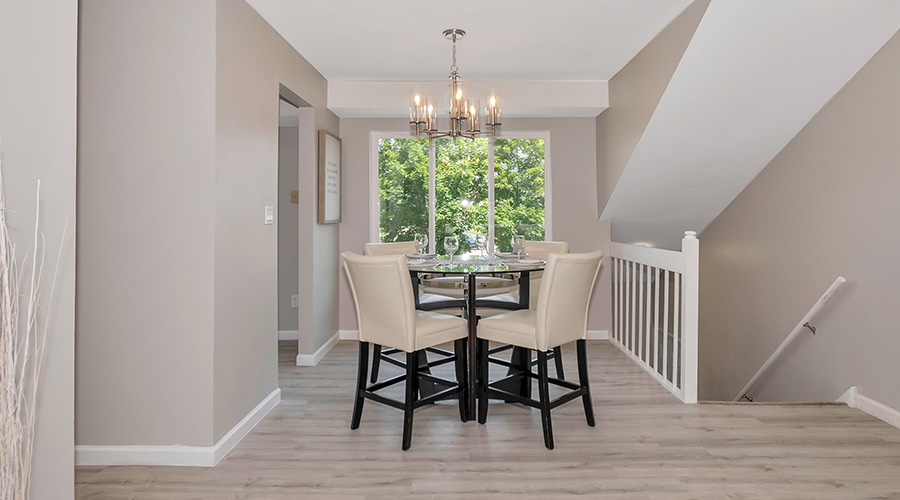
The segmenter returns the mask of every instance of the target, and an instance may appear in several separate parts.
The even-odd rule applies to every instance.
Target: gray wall
[[[263,206],[277,206],[278,160],[279,84],[283,84],[315,108],[315,130],[325,129],[337,134],[339,130],[338,118],[326,109],[327,81],[243,0],[219,0],[216,5],[216,186],[215,367],[215,440],[219,439],[277,386],[277,226],[263,226]],[[314,303],[312,317],[303,320],[313,327],[304,329],[300,353],[311,353],[337,332],[338,226],[311,224],[300,231],[301,238],[314,242],[313,253],[304,255],[300,287]],[[315,221],[315,182],[300,183],[304,203],[298,207],[306,222]],[[314,174],[314,161],[304,163],[307,175]],[[305,153],[314,157],[314,149],[306,148]],[[313,295],[313,283],[320,284]]]
[[[21,0],[0,2],[0,134],[0,154],[7,207],[7,221],[19,260],[32,251],[37,179],[41,180],[41,229],[46,239],[45,273],[41,283],[46,307],[61,245],[62,251],[49,318],[47,344],[38,398],[32,496],[36,500],[63,500],[73,498],[73,413],[75,257],[76,115],[76,88],[77,2],[68,0],[33,2]],[[68,218],[68,227],[63,240],[63,230]],[[40,322],[49,317],[41,313]]]
[[[598,215],[602,212],[639,141],[711,0],[695,0],[609,81],[609,107],[596,118],[596,126]]]
[[[819,329],[814,337],[804,332],[751,394],[761,401],[833,401],[851,386],[858,386],[863,394],[894,408],[900,408],[900,394],[897,390],[900,311],[896,304],[900,291],[900,272],[895,264],[900,247],[897,217],[900,212],[900,140],[900,64],[900,36],[895,35],[784,149],[701,235],[700,397],[708,400],[732,399],[839,274],[849,282],[811,323]]]
[[[287,331],[298,330],[298,308],[291,308],[291,295],[298,295],[299,263],[299,205],[290,202],[290,192],[298,190],[299,182],[299,126],[279,126],[278,183],[278,206],[277,213],[278,235],[278,329]]]
[[[108,2],[82,1],[79,142],[79,209],[88,214],[79,228],[78,339],[78,445],[213,445],[277,386],[277,226],[263,224],[263,206],[277,206],[279,91],[282,83],[311,105],[301,117],[301,144],[307,143],[299,175],[314,178],[316,129],[338,130],[338,119],[325,109],[327,85],[324,79],[242,0],[202,1]],[[307,290],[306,329],[300,352],[312,352],[337,330],[337,227],[315,227],[315,182],[302,182],[301,239],[309,244],[307,268],[300,268],[301,289]],[[312,296],[312,280],[330,281],[334,289]]]
[[[211,445],[213,409],[213,312],[215,197],[215,3],[211,0],[186,3],[175,0],[152,2],[113,2],[86,0],[80,1],[79,102],[78,239],[76,416],[78,445]]]
[[[502,127],[508,134],[517,131],[550,131],[551,189],[552,238],[569,242],[571,251],[580,252],[600,249],[608,253],[609,223],[597,221],[596,211],[596,156],[594,118],[535,118],[531,119],[505,119]],[[341,119],[344,167],[344,221],[341,228],[341,249],[361,253],[363,244],[369,241],[369,137],[371,131],[387,131],[408,132],[408,122],[403,119]],[[610,320],[609,300],[610,290],[609,271],[604,264],[594,293],[588,327],[592,330],[609,330]],[[346,277],[341,278],[341,330],[356,330],[355,310]]]

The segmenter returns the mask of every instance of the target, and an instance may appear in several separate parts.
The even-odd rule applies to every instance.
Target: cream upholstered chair
[[[526,240],[524,251],[528,256],[528,258],[545,259],[552,253],[569,253],[569,243],[564,241],[536,241]],[[529,309],[535,309],[537,305],[537,299],[540,293],[540,288],[543,271],[530,272],[529,287]],[[565,379],[561,347],[555,346],[550,356],[554,361],[558,379]],[[496,300],[507,300],[518,304],[518,288],[507,294],[492,298]],[[483,310],[482,317],[488,317],[505,312],[498,309]],[[491,355],[511,348],[509,344],[496,347],[490,351]]]
[[[409,253],[417,253],[417,249],[415,245],[415,241],[401,241],[397,242],[375,243],[364,243],[364,254],[372,256],[381,255],[401,255]]]
[[[405,257],[401,255],[365,256],[344,251],[342,258],[356,306],[359,329],[359,355],[358,378],[351,428],[356,430],[360,423],[364,400],[368,398],[404,410],[402,449],[407,450],[411,445],[413,413],[415,409],[424,405],[460,394],[459,412],[462,422],[468,419],[466,407],[467,395],[465,354],[466,350],[467,322],[461,318],[438,313],[415,310],[409,273]],[[401,376],[367,387],[369,342],[401,350],[407,353],[405,377]],[[427,348],[455,340],[456,382],[420,373],[417,358],[418,353]],[[379,390],[406,379],[405,401],[400,402],[375,393]],[[418,398],[420,379],[448,386],[427,397]]]
[[[553,449],[553,441],[550,410],[581,395],[588,426],[595,426],[588,379],[585,341],[586,337],[588,308],[595,281],[598,274],[603,253],[597,251],[589,253],[561,254],[549,253],[536,309],[513,311],[481,320],[478,326],[478,347],[481,352],[486,352],[488,340],[505,343],[538,351],[538,378],[539,400],[533,400],[496,388],[497,384],[521,377],[533,377],[531,371],[514,374],[493,383],[489,382],[487,356],[480,356],[480,380],[479,423],[486,421],[489,396],[521,403],[540,409],[545,445],[549,449]],[[551,348],[576,340],[579,378],[578,384],[548,377],[548,352]],[[549,396],[549,382],[573,391],[550,402]]]
[[[416,253],[417,251],[414,241],[401,241],[399,242],[371,243],[364,243],[364,254],[369,256],[390,255],[404,255],[410,253]],[[397,349],[390,349],[384,350],[382,345],[374,342],[373,349],[373,354],[371,374],[371,384],[377,381],[380,369],[380,364],[382,360],[405,369],[405,362],[391,357],[401,351]],[[451,357],[454,353],[434,347],[426,349],[430,352],[443,356],[444,358]],[[437,302],[441,298],[433,297],[428,293],[420,295],[419,299],[428,302]],[[455,315],[461,314],[461,309],[441,310]]]

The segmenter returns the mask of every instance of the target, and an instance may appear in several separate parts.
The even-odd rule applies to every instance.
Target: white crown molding
[[[477,82],[471,81],[467,83],[469,96],[482,100],[487,90],[493,88],[500,89],[503,118],[540,117],[595,117],[609,107],[608,81],[528,82]],[[438,100],[439,106],[449,99],[449,88],[446,81],[434,82],[402,82],[329,80],[327,107],[341,118],[408,118],[409,89],[413,86],[423,87],[426,93]],[[438,113],[446,112],[445,105]]]
[[[340,339],[340,332],[335,332],[335,334],[331,337],[318,349],[312,354],[298,354],[296,360],[296,366],[315,366],[337,343]]]
[[[212,447],[175,445],[165,446],[117,445],[105,446],[75,445],[75,465],[155,465],[178,466],[214,466],[234,448],[281,400],[281,390],[277,387]]]

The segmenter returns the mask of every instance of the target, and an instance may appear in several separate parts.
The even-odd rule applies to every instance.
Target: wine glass
[[[486,236],[482,233],[477,233],[475,239],[476,243],[479,248],[479,261],[485,258],[484,254],[485,250],[486,240]]]
[[[512,247],[513,251],[517,254],[517,259],[521,259],[521,254],[525,247],[525,236],[519,234],[512,237]]]
[[[456,236],[446,236],[444,239],[444,247],[449,256],[451,262],[452,264],[453,256],[459,248],[458,240]]]
[[[424,254],[426,249],[428,245],[428,234],[415,234],[415,245],[419,254]]]

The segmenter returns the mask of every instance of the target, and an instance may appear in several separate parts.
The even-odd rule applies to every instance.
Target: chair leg
[[[538,351],[538,382],[541,417],[544,440],[546,448],[550,449],[554,448],[550,410],[550,404],[548,374],[548,359],[547,352],[542,351]]]
[[[359,426],[365,398],[364,396],[366,388],[366,379],[368,371],[369,342],[359,342],[358,378],[351,424],[351,429],[356,430]]]
[[[404,417],[402,447],[404,451],[409,449],[411,445],[414,404],[417,398],[418,390],[418,356],[416,352],[407,353],[407,358],[406,367],[407,371],[406,376],[406,384],[404,408]]]
[[[459,412],[461,421],[465,422],[469,420],[468,411],[468,406],[469,394],[467,376],[467,339],[463,338],[455,341],[454,345],[455,357],[455,366],[457,382],[460,386],[461,390],[458,394],[459,402]]]
[[[483,425],[486,421],[489,401],[488,395],[489,375],[489,341],[482,339],[477,339],[478,365],[477,372],[479,387],[478,416],[478,422]]]
[[[558,346],[553,349],[554,356],[553,354],[557,374],[557,378],[561,380],[565,380],[565,376],[564,372],[561,346]]]
[[[582,339],[577,341],[577,360],[580,386],[586,390],[582,398],[587,424],[592,427],[595,426],[595,421],[590,393],[587,362],[586,347],[586,341]]]
[[[382,346],[379,344],[374,344],[373,353],[372,365],[371,376],[370,382],[373,384],[377,382],[380,365],[381,357]]]

